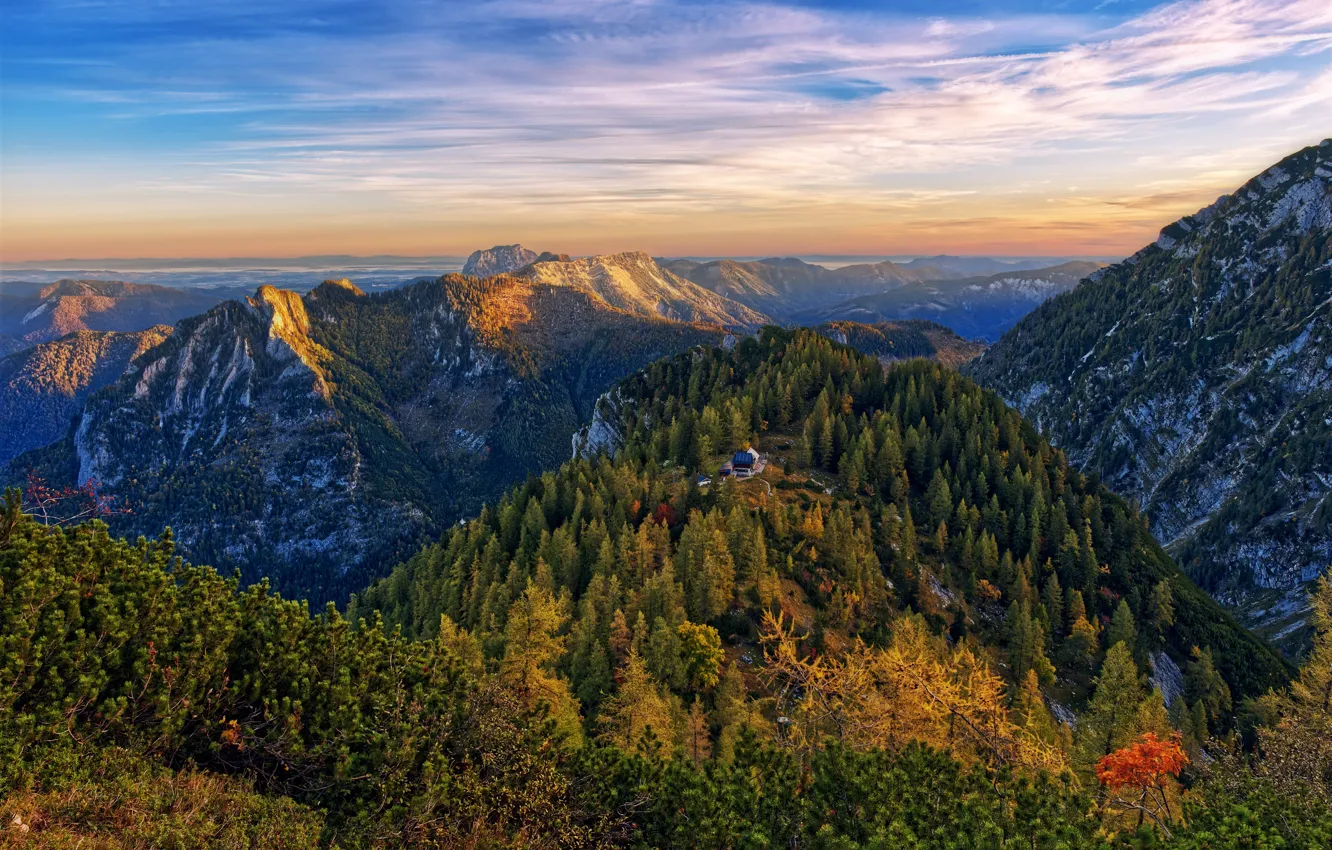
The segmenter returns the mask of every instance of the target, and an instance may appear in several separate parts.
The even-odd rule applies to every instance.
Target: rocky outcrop
[[[574,433],[572,440],[572,458],[589,457],[602,453],[614,457],[623,445],[624,439],[623,405],[626,403],[618,391],[613,389],[599,398],[595,405],[592,420]]]
[[[626,252],[618,254],[570,259],[546,259],[525,268],[519,274],[522,278],[549,285],[574,287],[594,294],[613,307],[635,314],[692,323],[703,323],[732,328],[755,328],[770,321],[768,317],[738,302],[717,294],[664,269],[644,252]]]
[[[503,246],[495,246],[487,250],[477,250],[470,255],[462,269],[462,275],[473,277],[485,277],[514,272],[530,264],[538,259],[538,254],[518,244]]]

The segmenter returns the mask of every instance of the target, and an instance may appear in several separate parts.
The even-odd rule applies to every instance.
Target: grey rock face
[[[538,259],[538,254],[518,244],[503,246],[495,246],[487,250],[477,250],[471,254],[462,269],[462,275],[474,277],[487,277],[516,271],[530,264]]]
[[[1085,470],[1097,473],[1112,489],[1136,500],[1148,515],[1153,531],[1189,572],[1221,600],[1242,606],[1266,590],[1289,591],[1314,578],[1332,562],[1332,307],[1332,143],[1327,141],[1292,155],[1207,208],[1167,226],[1155,243],[1032,313],[973,365],[972,373],[1015,405]]]

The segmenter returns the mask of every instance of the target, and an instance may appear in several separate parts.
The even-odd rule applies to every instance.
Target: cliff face
[[[11,477],[31,467],[53,481],[94,480],[135,513],[113,519],[126,532],[156,532],[169,524],[189,556],[227,568],[239,566],[249,579],[267,574],[290,593],[335,599],[366,582],[385,564],[522,476],[562,462],[575,429],[592,415],[593,403],[613,382],[650,361],[699,343],[721,341],[722,330],[630,316],[579,290],[502,277],[480,282],[455,276],[369,297],[344,282],[327,282],[303,297],[267,286],[243,302],[229,302],[179,324],[168,340],[143,356],[125,376],[87,401],[74,428],[57,444],[23,455],[11,465]]]
[[[976,362],[972,373],[1013,402],[1078,463],[1145,507],[1154,531],[1191,573],[1223,600],[1255,607],[1278,639],[1298,637],[1300,587],[1332,563],[1332,335],[1328,322],[1332,301],[1332,144],[1331,139],[1285,159],[1204,210],[1165,227],[1154,244],[1035,311]],[[1274,602],[1282,593],[1294,591],[1284,603]]]

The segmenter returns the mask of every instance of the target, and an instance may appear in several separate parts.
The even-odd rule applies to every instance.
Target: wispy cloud
[[[1331,94],[1332,5],[1323,0],[1193,0],[1166,4],[1135,17],[1009,14],[923,18],[771,3],[564,0],[443,3],[392,2],[368,10],[327,3],[204,2],[54,6],[23,19],[6,58],[8,149],[18,160],[4,214],[39,229],[52,221],[47,192],[87,149],[40,144],[53,108],[90,122],[125,165],[82,190],[128,200],[142,211],[193,209],[205,217],[207,196],[224,197],[227,211],[251,204],[261,217],[267,203],[345,221],[425,219],[472,234],[476,223],[568,233],[559,210],[574,210],[594,232],[643,216],[687,234],[685,219],[726,219],[749,240],[761,231],[795,234],[811,208],[827,219],[804,222],[812,240],[851,225],[863,240],[913,214],[950,226],[962,220],[1031,224],[1037,200],[1090,216],[1085,198],[1137,215],[1215,191],[1213,170],[1179,165],[1215,149],[1271,153],[1315,140]],[[14,48],[26,32],[64,35],[86,60],[50,69],[56,45]],[[1035,186],[1067,184],[1076,173],[1093,194],[1062,195]],[[179,135],[170,150],[143,137],[155,132]],[[962,213],[964,205],[1004,207],[1004,215]],[[1142,227],[1140,219],[1101,219],[1108,228]]]

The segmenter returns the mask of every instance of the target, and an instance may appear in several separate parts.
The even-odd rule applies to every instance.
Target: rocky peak
[[[1156,242],[1033,312],[972,366],[973,374],[1016,404],[1081,466],[1142,506],[1154,533],[1204,585],[1223,600],[1248,607],[1277,642],[1297,638],[1302,621],[1286,604],[1328,565],[1332,547],[1326,509],[1332,461],[1325,449],[1326,424],[1332,421],[1332,333],[1328,333],[1332,293],[1332,139],[1289,155],[1205,209],[1167,225]]]
[[[1239,228],[1258,233],[1266,233],[1288,226],[1301,234],[1319,228],[1332,227],[1332,138],[1287,157],[1247,182],[1234,193],[1222,196],[1212,204],[1163,228],[1155,246],[1169,250],[1203,232],[1230,233]]]
[[[461,270],[463,275],[473,277],[487,277],[516,271],[538,260],[540,256],[535,252],[525,248],[519,244],[495,246],[487,250],[477,250],[471,254]]]

